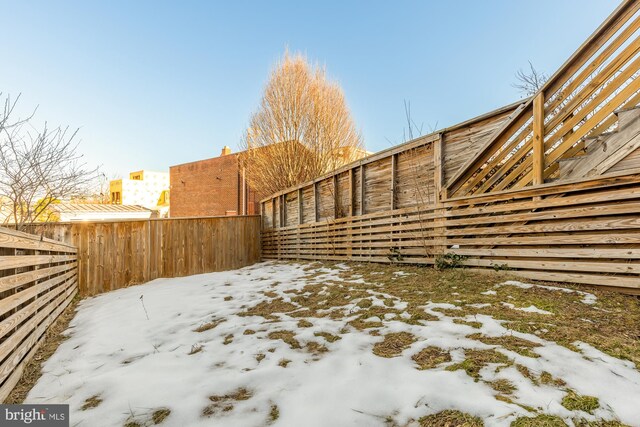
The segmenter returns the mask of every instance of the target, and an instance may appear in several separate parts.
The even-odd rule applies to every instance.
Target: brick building
[[[170,192],[171,196],[170,217],[187,217],[254,214],[258,214],[260,196],[248,186],[243,173],[238,164],[238,153],[231,154],[231,148],[225,146],[220,156],[213,158],[177,165],[170,167]]]

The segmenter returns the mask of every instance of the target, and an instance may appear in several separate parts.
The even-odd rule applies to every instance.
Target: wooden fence
[[[47,329],[69,304],[77,292],[77,249],[71,245],[11,230],[0,228],[0,402],[6,398],[20,378],[26,364],[36,351]]]
[[[350,164],[328,175],[281,192],[261,201],[264,259],[317,259],[423,263],[427,264],[454,259],[471,268],[507,269],[531,279],[552,280],[607,286],[640,294],[640,59],[640,0],[625,0],[535,96]]]
[[[163,277],[175,277],[240,268],[260,261],[260,216],[229,216],[224,217],[161,219],[126,221],[54,223],[34,226],[29,231],[78,246],[79,288],[82,295],[92,295]]]

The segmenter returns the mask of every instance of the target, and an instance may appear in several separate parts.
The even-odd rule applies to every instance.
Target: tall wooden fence
[[[224,217],[161,219],[126,221],[56,223],[34,226],[30,231],[78,246],[79,288],[82,295],[92,295],[163,277],[175,277],[240,268],[260,261],[260,216],[230,216]]]
[[[640,35],[640,0],[625,0],[535,95],[536,96],[360,160],[312,181],[262,199],[263,257],[269,259],[318,259],[410,263],[456,262],[472,268],[506,269],[529,278],[608,286],[640,294]]]
[[[77,292],[77,249],[71,245],[11,230],[0,228],[0,402],[6,398],[20,378],[26,364],[36,351],[47,329],[71,301]]]

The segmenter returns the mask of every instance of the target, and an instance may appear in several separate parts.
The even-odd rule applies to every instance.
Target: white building
[[[110,185],[111,203],[119,205],[136,205],[159,212],[159,216],[165,216],[169,208],[169,188],[170,184],[168,172],[159,172],[144,170],[130,173],[129,178],[125,178],[111,181]]]

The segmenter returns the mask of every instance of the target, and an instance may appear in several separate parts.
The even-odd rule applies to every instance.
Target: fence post
[[[437,139],[434,143],[434,151],[433,149],[434,163],[434,224],[433,232],[434,238],[434,264],[435,258],[446,254],[447,248],[446,224],[445,213],[446,209],[443,202],[447,198],[446,189],[444,185],[444,170],[443,166],[444,154],[445,149],[443,135],[439,134]]]
[[[544,92],[540,91],[535,97],[533,103],[533,181],[533,185],[540,185],[544,183],[544,170],[545,166],[544,161],[544,154],[545,150],[544,145]]]

